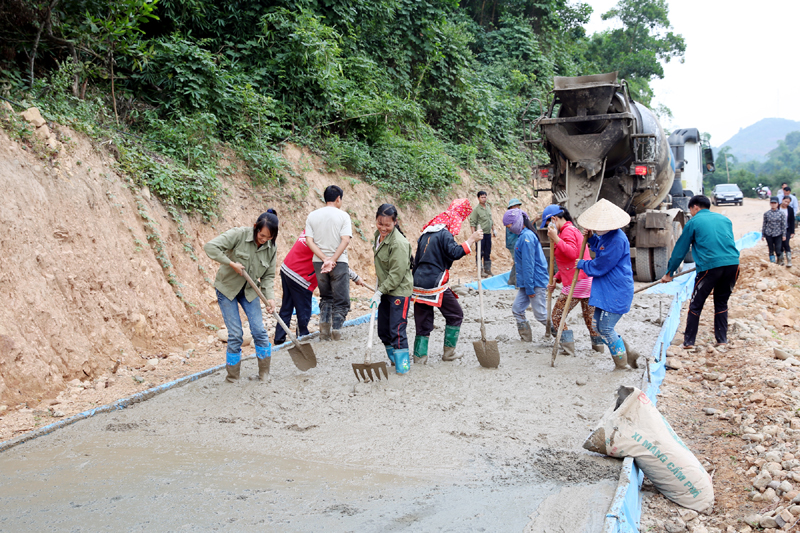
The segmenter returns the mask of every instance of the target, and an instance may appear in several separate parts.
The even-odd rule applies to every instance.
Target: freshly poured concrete
[[[641,386],[642,371],[614,372],[609,355],[595,356],[577,310],[570,315],[577,342],[578,357],[559,356],[556,367],[551,369],[549,342],[520,343],[510,312],[512,292],[487,294],[488,337],[500,340],[501,367],[493,370],[479,367],[470,342],[478,338],[477,296],[463,297],[466,319],[458,350],[465,358],[451,364],[440,361],[443,326],[440,316],[431,338],[431,364],[413,366],[410,374],[371,384],[356,383],[350,363],[363,361],[367,325],[346,329],[343,342],[314,344],[320,365],[305,374],[295,370],[285,352],[275,352],[269,384],[246,379],[257,372],[255,361],[243,362],[242,383],[224,384],[221,372],[122,411],[97,416],[0,454],[0,531],[230,530],[277,531],[599,531],[615,487],[621,462],[583,452],[580,444],[611,402],[619,384]],[[659,329],[657,297],[637,296],[637,307],[619,323],[618,330],[643,353],[649,354]],[[373,350],[373,361],[385,358],[380,345]],[[543,326],[534,325],[535,339],[542,335]],[[585,386],[575,385],[579,378],[589,378]],[[413,317],[408,334],[413,341]]]

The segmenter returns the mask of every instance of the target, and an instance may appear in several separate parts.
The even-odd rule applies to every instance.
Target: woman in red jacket
[[[562,283],[562,289],[555,304],[552,315],[551,331],[556,334],[563,314],[575,270],[575,262],[578,258],[583,237],[580,231],[573,224],[572,218],[566,208],[553,204],[543,210],[541,229],[548,225],[548,236],[551,244],[554,248],[554,256],[558,271],[554,276],[553,284],[547,287],[552,292],[558,283]],[[592,348],[598,352],[603,353],[603,343],[599,333],[594,330],[592,324],[594,309],[588,302],[591,291],[592,278],[580,270],[578,279],[567,314],[580,302],[584,320],[591,337]],[[560,345],[566,355],[575,355],[574,336],[572,331],[565,327],[562,332]],[[584,253],[583,259],[591,259],[588,246]]]

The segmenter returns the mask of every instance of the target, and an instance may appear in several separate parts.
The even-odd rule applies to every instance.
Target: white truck
[[[703,177],[706,172],[715,172],[713,150],[702,142],[699,130],[695,128],[674,130],[668,139],[674,167],[675,177],[670,193],[672,200],[672,207],[688,212],[688,203],[693,195],[704,194]]]

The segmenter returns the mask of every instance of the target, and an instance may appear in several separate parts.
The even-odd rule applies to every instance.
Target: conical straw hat
[[[585,211],[579,216],[577,222],[581,227],[595,231],[608,231],[618,229],[627,226],[631,221],[631,217],[623,210],[605,199],[601,199]]]

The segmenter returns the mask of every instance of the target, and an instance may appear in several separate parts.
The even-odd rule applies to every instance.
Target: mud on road
[[[390,375],[388,382],[356,383],[350,364],[363,359],[368,325],[346,328],[342,342],[314,343],[320,365],[305,374],[294,369],[286,351],[275,352],[270,383],[247,380],[256,373],[255,361],[244,361],[240,384],[225,384],[221,372],[121,411],[93,417],[0,454],[0,530],[203,530],[207,529],[258,530],[271,526],[284,531],[431,531],[599,531],[616,485],[621,461],[585,453],[580,444],[611,402],[619,384],[642,386],[642,371],[612,372],[611,356],[593,353],[579,312],[569,315],[578,348],[576,357],[559,356],[555,369],[550,366],[551,342],[542,338],[543,326],[536,324],[534,343],[520,342],[510,310],[514,292],[486,293],[487,335],[500,341],[501,368],[491,370],[479,367],[470,341],[479,339],[478,300],[474,292],[462,298],[466,317],[457,351],[465,357],[451,364],[440,361],[444,322],[437,313],[429,365],[414,365],[407,376]],[[659,330],[659,305],[666,316],[670,300],[663,296],[637,295],[633,309],[617,328],[642,354],[650,354]],[[380,347],[375,347],[372,358],[386,359]],[[413,340],[413,318],[408,327]]]

